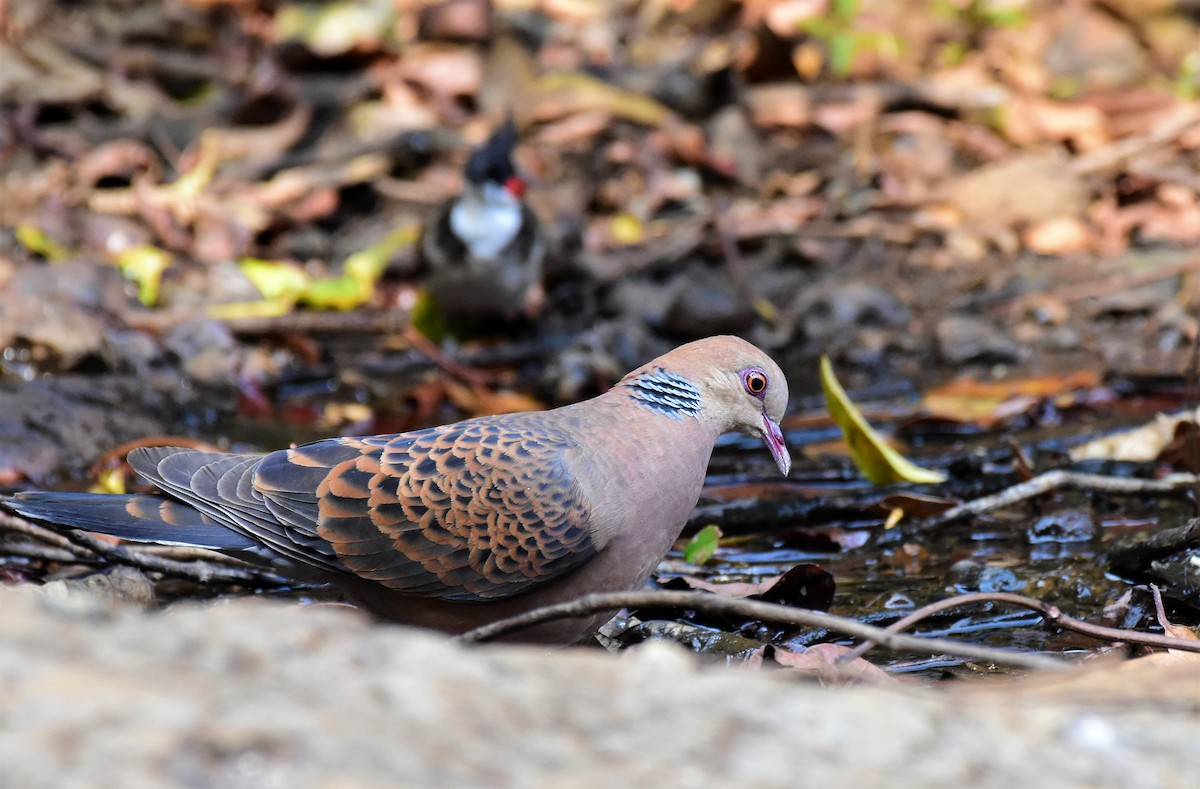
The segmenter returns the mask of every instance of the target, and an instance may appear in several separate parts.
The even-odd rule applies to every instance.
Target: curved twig
[[[853,620],[821,612],[759,601],[729,597],[703,592],[673,591],[637,591],[589,594],[570,602],[544,607],[477,628],[458,636],[459,641],[470,643],[489,641],[507,633],[552,620],[578,617],[621,608],[669,607],[702,611],[710,614],[744,617],[781,625],[821,627],[855,637],[872,640],[890,649],[945,653],[968,659],[1040,670],[1062,669],[1071,666],[1070,662],[1040,655],[1016,652],[937,638],[923,638],[894,633]]]
[[[888,633],[900,633],[923,619],[940,612],[965,605],[983,602],[1007,603],[1035,611],[1042,615],[1046,621],[1068,630],[1100,640],[1115,641],[1194,652],[1200,652],[1200,641],[1190,641],[1166,635],[1134,631],[1091,624],[1065,614],[1057,606],[1033,598],[1006,592],[979,592],[964,594],[931,603],[915,610],[882,630]],[[862,656],[878,643],[873,639],[868,639],[839,658],[846,661]]]
[[[1085,490],[1128,494],[1177,492],[1190,490],[1197,482],[1196,475],[1188,473],[1174,473],[1160,479],[1146,479],[1090,474],[1057,469],[1045,473],[1025,482],[1019,483],[994,494],[969,501],[916,524],[923,529],[940,526],[974,515],[978,515],[1008,506],[1054,490],[1072,488]]]

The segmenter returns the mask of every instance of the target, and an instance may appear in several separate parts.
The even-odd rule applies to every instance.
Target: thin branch
[[[269,586],[279,586],[295,584],[293,580],[264,569],[247,564],[230,565],[210,559],[181,561],[155,554],[133,546],[112,544],[89,533],[77,531],[59,533],[31,523],[22,518],[0,512],[0,525],[7,530],[34,537],[67,552],[69,561],[95,561],[102,559],[111,563],[136,567],[143,570],[154,571],[203,583],[217,582]]]
[[[1197,481],[1197,476],[1189,473],[1174,473],[1160,479],[1146,479],[1110,476],[1073,472],[1057,469],[1040,475],[1028,481],[1019,483],[997,493],[967,502],[917,524],[921,528],[938,527],[967,517],[979,515],[1015,504],[1051,491],[1072,488],[1092,491],[1128,494],[1156,494],[1188,491]]]
[[[219,565],[210,561],[177,561],[146,553],[135,548],[121,545],[114,545],[84,532],[73,531],[67,535],[70,540],[115,563],[136,567],[140,569],[160,572],[202,583],[219,582],[271,586],[292,584],[292,580],[264,569],[252,568],[239,568]]]
[[[976,603],[1006,603],[1036,611],[1044,617],[1047,622],[1068,630],[1100,640],[1113,641],[1194,652],[1200,652],[1200,641],[1192,641],[1159,634],[1134,631],[1091,624],[1065,614],[1056,606],[1037,599],[1006,592],[979,592],[959,595],[922,606],[882,630],[887,633],[897,633],[906,630],[923,619],[946,610]],[[862,656],[876,644],[875,639],[868,639],[840,658],[847,661]]]
[[[72,542],[58,532],[0,510],[0,529],[30,537],[38,541],[71,553],[77,558],[84,559],[93,556],[91,552]]]
[[[946,653],[967,659],[1039,670],[1062,669],[1071,666],[1069,662],[1038,655],[986,647],[944,639],[915,637],[894,633],[853,620],[821,612],[752,600],[734,598],[703,592],[669,591],[636,591],[589,594],[570,602],[544,607],[477,628],[458,636],[459,641],[470,643],[489,641],[505,634],[547,621],[591,615],[600,612],[625,608],[667,607],[700,611],[709,614],[748,618],[779,625],[819,627],[859,638],[870,639],[892,650]]]
[[[21,557],[41,561],[63,563],[75,563],[94,562],[95,558],[90,559],[80,556],[74,552],[46,546],[41,544],[24,542],[17,543],[5,542],[2,547],[3,555]]]
[[[1143,134],[1126,137],[1090,153],[1076,157],[1071,166],[1072,170],[1078,175],[1090,175],[1114,170],[1122,166],[1132,158],[1147,151],[1170,143],[1185,132],[1200,123],[1200,110],[1191,105],[1182,105],[1170,115],[1158,121],[1150,131]]]

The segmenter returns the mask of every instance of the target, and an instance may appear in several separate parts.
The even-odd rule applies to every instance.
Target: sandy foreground
[[[1200,661],[1169,655],[1034,680],[959,684],[952,689],[887,686],[828,687],[772,673],[702,664],[678,648],[654,644],[614,657],[597,650],[547,651],[512,647],[462,648],[429,633],[376,624],[349,607],[306,607],[256,600],[174,606],[159,612],[59,584],[0,589],[0,785],[7,787],[186,787],[689,786],[904,785],[922,787],[1194,787],[1200,761]]]

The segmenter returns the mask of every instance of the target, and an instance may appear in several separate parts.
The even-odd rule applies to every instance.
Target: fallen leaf
[[[275,18],[276,35],[281,39],[301,42],[315,54],[324,57],[332,57],[352,52],[371,52],[379,49],[382,42],[388,38],[396,21],[396,7],[387,0],[372,0],[368,2],[330,2],[312,5],[296,3],[280,6]]]
[[[835,376],[830,360],[823,355],[820,362],[820,376],[828,410],[832,418],[838,425],[849,447],[854,464],[870,482],[879,486],[903,481],[927,484],[934,484],[946,481],[945,475],[919,466],[906,459],[890,446],[884,440],[866,421],[856,406],[851,402]]]
[[[144,306],[151,307],[157,303],[162,276],[172,263],[173,259],[169,252],[151,246],[136,246],[120,252],[113,260],[125,277],[137,283],[139,300]]]
[[[267,301],[294,304],[311,285],[312,277],[298,265],[285,261],[271,261],[254,258],[245,258],[238,262],[239,269],[262,294]]]
[[[1054,217],[1033,223],[1022,233],[1022,240],[1026,248],[1035,253],[1051,256],[1057,256],[1081,254],[1089,251],[1092,245],[1092,235],[1086,223],[1078,217]]]
[[[98,475],[96,481],[89,489],[90,493],[121,494],[126,493],[126,477],[124,465],[102,470]]]
[[[930,416],[988,427],[1003,419],[1028,409],[1043,399],[1060,397],[1077,390],[1094,388],[1100,384],[1100,376],[1095,370],[1077,370],[1063,375],[990,381],[961,377],[926,392],[921,401],[922,407]]]
[[[877,504],[883,510],[889,512],[899,509],[918,518],[927,518],[936,516],[956,506],[960,503],[956,500],[943,497],[909,492],[888,495]]]
[[[642,222],[632,214],[625,211],[613,217],[610,230],[610,237],[617,246],[627,246],[641,243],[645,237],[645,228]]]
[[[348,275],[335,277],[326,277],[312,280],[298,297],[305,305],[318,309],[348,311],[360,306],[369,299],[374,289],[370,286],[364,286],[360,281]]]
[[[769,577],[756,582],[713,583],[693,576],[680,576],[681,580],[689,587],[737,598],[749,598],[814,610],[827,610],[832,602],[836,585],[832,573],[819,565],[802,562],[780,575]]]
[[[825,643],[809,647],[800,652],[796,652],[776,647],[774,651],[774,660],[794,672],[827,684],[841,684],[895,682],[894,678],[878,667],[861,657],[844,663],[840,660],[842,656],[851,651],[851,647],[842,645]]]
[[[992,232],[1023,222],[1034,222],[1057,216],[1081,216],[1088,205],[1091,192],[1083,177],[1073,170],[1065,154],[1023,154],[981,167],[951,179],[939,190],[942,199],[953,206],[962,214],[967,226]]]
[[[605,111],[616,118],[656,128],[671,117],[671,111],[656,100],[621,88],[584,73],[575,71],[548,73],[537,79],[532,87],[534,105],[531,113],[536,120],[544,122],[583,112]]]
[[[753,122],[759,127],[788,127],[803,128],[812,125],[814,115],[811,90],[805,86],[793,83],[780,83],[749,88],[747,92],[747,103]]]
[[[690,564],[699,566],[708,562],[714,554],[719,544],[722,533],[720,528],[714,524],[708,524],[698,531],[686,544],[683,551],[684,561]]]
[[[1073,461],[1092,459],[1105,459],[1144,462],[1156,460],[1159,456],[1173,441],[1178,427],[1183,422],[1195,423],[1200,412],[1181,412],[1173,414],[1157,414],[1153,421],[1141,426],[1102,437],[1071,449],[1069,455]]]
[[[17,239],[25,248],[52,263],[60,262],[70,257],[70,251],[56,242],[47,234],[37,226],[27,223],[21,223],[15,229],[15,234]]]
[[[545,405],[531,395],[505,390],[494,390],[481,386],[471,385],[449,380],[445,382],[447,396],[456,406],[473,416],[481,416],[494,414],[544,410]]]

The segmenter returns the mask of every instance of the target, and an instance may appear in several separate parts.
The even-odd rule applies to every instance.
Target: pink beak
[[[763,417],[763,428],[762,437],[783,476],[787,476],[790,470],[791,459],[785,444],[783,434],[779,425],[764,412]]]

